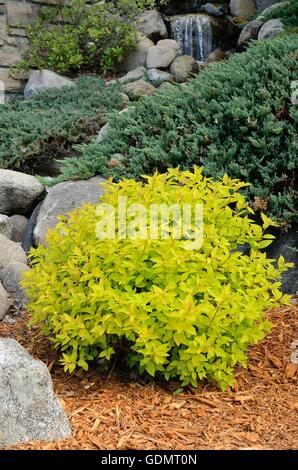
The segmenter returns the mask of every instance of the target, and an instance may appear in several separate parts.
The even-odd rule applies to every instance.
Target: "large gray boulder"
[[[257,40],[259,32],[263,24],[263,21],[257,20],[253,20],[245,25],[245,26],[242,30],[238,40],[238,49],[241,49],[251,41],[253,40]]]
[[[167,69],[173,61],[177,55],[176,51],[172,48],[163,46],[155,46],[151,48],[150,48],[148,52],[147,59],[147,68],[156,68]]]
[[[258,40],[264,40],[270,38],[272,38],[278,35],[284,31],[284,26],[281,20],[279,19],[272,19],[263,24],[263,25],[260,30],[258,36]]]
[[[198,63],[196,61],[193,57],[184,55],[185,56],[180,56],[176,58],[173,62],[170,67],[170,72],[174,77],[177,83],[182,83],[186,81],[190,78],[192,74],[197,72],[199,69]]]
[[[12,339],[0,339],[0,448],[30,441],[48,441],[62,439],[71,437],[71,429],[67,416],[53,390],[52,380],[46,365],[40,361],[33,359],[29,354],[19,343]]]
[[[33,176],[10,170],[0,169],[0,213],[5,215],[26,214],[30,212],[37,200],[44,190],[44,186]]]
[[[256,10],[255,4],[254,4],[253,0],[231,0],[230,3],[230,9],[232,16],[237,17],[248,18],[254,14],[255,14]]]
[[[59,75],[49,70],[43,69],[45,70],[33,70],[30,72],[29,79],[25,87],[24,91],[24,95],[26,99],[28,99],[37,94],[51,88],[61,88],[67,86],[73,86],[74,82],[67,78]]]
[[[19,262],[25,264],[27,263],[26,255],[23,249],[19,244],[14,242],[6,237],[0,233],[0,269],[4,268],[8,265],[14,262]]]
[[[8,311],[12,304],[12,302],[8,294],[0,282],[0,321],[3,320],[8,312]],[[0,389],[1,387],[1,376],[0,378]],[[1,435],[1,427],[0,429],[0,437]],[[1,415],[1,410],[0,412],[0,417]],[[1,417],[0,419],[1,421]]]
[[[128,53],[124,60],[123,65],[123,69],[129,72],[141,66],[146,66],[147,57],[149,49],[155,45],[154,42],[145,36],[141,36],[138,41],[138,44],[136,49]]]
[[[15,302],[15,305],[20,308],[21,308],[28,304],[28,299],[25,290],[21,287],[20,283],[23,277],[24,272],[31,270],[26,264],[15,262],[6,266],[0,273],[0,280],[2,284],[5,289],[10,295]]]
[[[167,29],[165,24],[160,13],[156,10],[151,10],[143,13],[136,22],[136,26],[137,30],[141,32],[145,36],[155,41],[159,39],[166,38],[168,37]]]
[[[0,214],[0,234],[1,234],[10,239],[12,239],[13,235],[13,225],[9,217],[5,215]]]
[[[54,229],[58,222],[57,217],[60,215],[65,215],[77,208],[81,208],[84,204],[88,203],[97,204],[104,191],[102,184],[105,180],[99,177],[95,177],[88,180],[61,183],[49,189],[48,194],[43,203],[39,212],[33,234],[35,244],[46,244],[46,237],[49,229]]]
[[[163,40],[159,40],[156,45],[159,46],[166,47],[174,50],[176,53],[180,53],[181,51],[181,47],[180,45],[176,40],[172,39],[161,39]]]

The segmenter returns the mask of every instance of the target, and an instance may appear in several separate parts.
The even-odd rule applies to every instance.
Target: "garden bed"
[[[72,375],[65,374],[58,361],[58,357],[44,338],[38,338],[36,329],[29,331],[26,326],[27,322],[26,316],[16,323],[1,323],[0,328],[0,336],[16,339],[33,355],[47,363],[53,379],[56,391],[70,418],[73,429],[73,439],[50,443],[35,443],[19,446],[14,448],[39,450],[54,449],[94,450],[99,449],[144,449],[148,450],[159,449],[185,450],[202,449],[293,449],[298,447],[298,401],[297,370],[289,365],[292,341],[298,338],[298,303],[295,299],[292,307],[277,308],[268,314],[274,326],[271,332],[258,346],[251,348],[248,370],[237,370],[237,385],[235,391],[222,392],[210,385],[202,386],[196,390],[189,389],[176,396],[173,391],[178,385],[172,382],[168,388],[156,383],[143,384],[119,381],[115,373],[105,376],[93,370],[87,373],[78,371]]]

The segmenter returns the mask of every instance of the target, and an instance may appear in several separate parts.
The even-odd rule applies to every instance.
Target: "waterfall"
[[[199,61],[205,61],[213,49],[213,35],[211,19],[208,15],[200,14],[191,15],[175,16],[170,18],[171,32],[171,37],[177,41],[181,46],[183,54],[192,56]]]

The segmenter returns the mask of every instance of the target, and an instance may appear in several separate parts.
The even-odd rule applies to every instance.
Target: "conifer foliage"
[[[93,143],[80,147],[81,159],[66,161],[63,178],[89,177],[95,174],[112,175],[118,179],[124,177],[138,178],[143,174],[153,173],[157,169],[162,172],[171,167],[191,168],[195,164],[203,164],[206,176],[221,177],[224,173],[252,184],[246,192],[252,202],[257,198],[266,207],[271,215],[280,220],[291,220],[296,216],[298,152],[297,132],[298,108],[291,102],[292,84],[298,78],[298,62],[297,58],[298,34],[292,34],[267,41],[255,43],[244,54],[237,54],[226,63],[214,64],[196,78],[182,86],[174,86],[171,90],[146,99],[128,113],[111,116],[110,131],[102,144]],[[121,152],[127,160],[123,167],[109,169],[107,163],[111,155]]]
[[[30,171],[34,162],[42,157],[54,158],[61,152],[72,152],[72,146],[77,143],[90,141],[92,138],[107,121],[107,116],[113,109],[120,110],[124,107],[121,91],[118,86],[105,87],[104,81],[93,77],[81,77],[71,86],[46,91],[28,100],[8,102],[0,107],[0,168]]]

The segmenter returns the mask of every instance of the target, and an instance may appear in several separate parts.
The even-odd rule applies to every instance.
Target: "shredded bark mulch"
[[[236,370],[237,385],[235,389],[222,392],[212,385],[203,385],[196,389],[186,389],[180,395],[173,392],[179,386],[172,382],[168,386],[154,382],[145,384],[120,381],[114,370],[108,377],[94,369],[87,373],[80,371],[70,375],[64,373],[57,355],[45,338],[37,337],[38,329],[28,330],[26,314],[15,323],[0,323],[0,336],[13,338],[20,342],[33,356],[42,360],[47,364],[53,378],[55,390],[69,416],[74,431],[71,439],[55,442],[31,443],[15,447],[15,449],[50,450],[97,450],[128,449],[159,450],[230,449],[298,449],[298,367],[290,362],[292,341],[298,340],[298,302],[294,300],[293,306],[273,310],[268,315],[274,327],[264,340],[250,350],[248,368]]]

